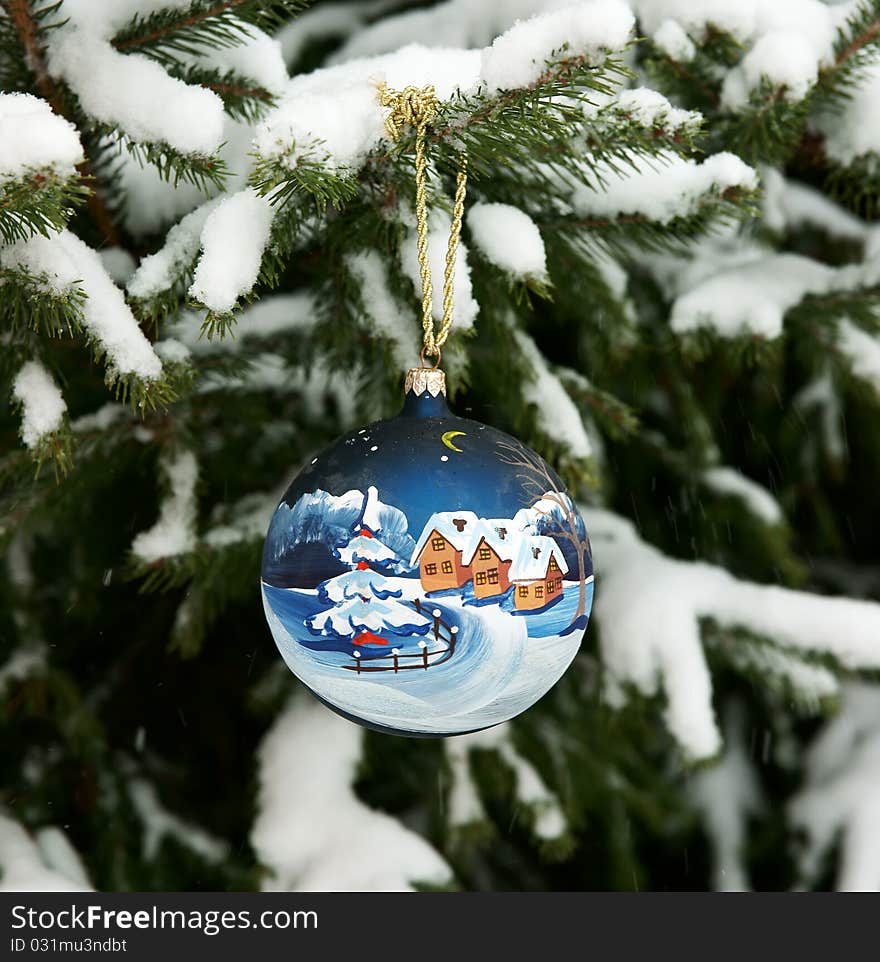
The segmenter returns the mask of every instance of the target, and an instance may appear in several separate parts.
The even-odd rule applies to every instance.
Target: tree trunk
[[[579,592],[578,607],[569,624],[569,626],[575,622],[581,615],[585,614],[585,586],[586,588],[584,557],[584,551],[582,542],[577,544],[578,550],[578,563],[580,583],[579,586]]]

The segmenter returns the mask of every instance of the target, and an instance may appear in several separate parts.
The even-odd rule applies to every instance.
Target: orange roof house
[[[518,550],[509,570],[509,578],[515,584],[514,597],[516,610],[536,610],[554,601],[562,595],[562,577],[569,569],[561,550],[555,541],[547,536],[522,537],[519,543]]]
[[[519,537],[509,519],[482,519],[475,525],[469,541],[462,554],[462,563],[470,568],[473,585],[474,595],[479,598],[502,594],[507,591],[511,583],[508,573],[512,562],[518,550]]]
[[[469,542],[472,533],[478,522],[477,515],[469,511],[436,512],[429,518],[415,547],[411,561],[412,566],[418,563],[422,587],[427,592],[462,587],[471,577],[470,569],[462,563],[462,552]]]

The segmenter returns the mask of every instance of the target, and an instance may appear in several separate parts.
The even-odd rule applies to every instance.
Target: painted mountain
[[[350,569],[338,556],[339,550],[350,543],[353,529],[360,525],[381,536],[381,542],[397,556],[387,567],[396,574],[405,575],[410,571],[409,561],[416,545],[408,530],[407,518],[401,510],[379,500],[376,487],[370,486],[366,493],[354,489],[337,496],[321,490],[302,495],[292,506],[283,500],[273,517],[266,540],[263,559],[263,580],[277,587],[314,588],[323,582]]]

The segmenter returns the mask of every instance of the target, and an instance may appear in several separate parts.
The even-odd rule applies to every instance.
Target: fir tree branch
[[[803,136],[812,101],[811,96],[794,101],[787,100],[785,88],[771,85],[765,81],[751,94],[747,107],[720,119],[716,127],[715,135],[726,148],[738,154],[752,165],[760,163],[782,164],[795,152]]]
[[[75,119],[67,106],[66,99],[62,91],[53,81],[49,74],[40,38],[41,29],[51,29],[52,25],[40,28],[28,0],[2,0],[24,51],[25,61],[33,75],[36,88],[41,97],[48,102],[58,115],[75,123]],[[111,212],[98,191],[90,190],[86,200],[89,211],[104,240],[111,245],[118,246],[121,242],[121,236],[116,226]],[[83,180],[89,183],[93,181],[92,168],[88,158],[76,166]],[[57,9],[57,4],[42,10],[41,17]]]
[[[834,63],[820,71],[816,91],[816,99],[832,101],[847,98],[858,82],[863,68],[869,64],[880,43],[880,2],[876,0],[865,0],[849,17],[839,29],[835,47]]]
[[[194,0],[189,8],[179,10],[165,9],[156,11],[144,17],[137,16],[113,38],[113,44],[121,53],[136,52],[145,54],[163,63],[174,62],[180,54],[192,55],[208,49],[234,46],[248,39],[247,24],[270,31],[305,8],[307,0]]]
[[[220,156],[212,155],[184,154],[163,143],[133,141],[121,134],[113,128],[101,128],[109,140],[115,140],[120,150],[124,149],[142,166],[149,164],[153,166],[161,178],[168,181],[176,187],[182,182],[191,183],[203,192],[207,194],[211,188],[221,189],[229,173],[226,163]]]
[[[858,35],[853,38],[845,47],[836,54],[835,61],[835,65],[839,66],[849,59],[863,50],[866,46],[875,42],[880,36],[880,15],[865,26]]]
[[[0,268],[0,283],[3,293],[4,317],[11,331],[31,330],[49,337],[70,336],[82,330],[82,306],[85,300],[85,293],[78,287],[72,287],[60,292],[54,292],[47,277],[35,274],[23,267],[18,266],[14,268]]]
[[[46,236],[51,232],[64,229],[73,213],[73,207],[89,197],[89,190],[78,176],[62,177],[53,169],[31,170],[24,177],[0,184],[0,238],[5,243],[12,243],[18,240],[24,240],[36,233]]]
[[[69,474],[73,465],[74,439],[66,423],[58,430],[43,436],[33,448],[27,450],[34,465],[33,480],[38,480],[44,466],[48,463],[52,466],[54,484],[60,484]]]
[[[251,2],[251,0],[222,0],[204,5],[195,0],[189,11],[159,11],[145,18],[137,18],[114,38],[113,43],[117,50],[124,52],[135,50],[141,51],[145,48],[174,43],[177,35],[214,18],[220,17]]]
[[[29,0],[3,0],[3,4],[25,53],[25,60],[34,78],[36,88],[41,97],[48,102],[56,113],[65,117],[62,103],[57,89],[49,76],[41,43],[39,39],[39,29],[31,9]]]
[[[551,62],[538,79],[526,87],[503,92],[493,97],[458,94],[439,108],[429,142],[445,149],[435,153],[438,164],[454,171],[462,147],[468,152],[469,174],[473,179],[493,176],[501,156],[509,166],[528,168],[541,161],[564,165],[572,151],[565,146],[586,126],[579,102],[589,102],[590,92],[606,95],[613,92],[615,83],[631,75],[627,67],[613,56],[607,56],[601,64],[593,64],[585,57],[569,57]],[[413,145],[413,135],[400,139],[393,154],[397,156],[410,152]]]
[[[625,256],[629,256],[631,246],[654,251],[679,249],[693,239],[706,233],[719,223],[747,218],[754,215],[757,193],[737,187],[729,187],[722,191],[714,190],[701,197],[695,211],[685,216],[679,216],[666,223],[661,224],[640,213],[622,213],[614,217],[559,215],[538,222],[543,231],[562,235],[580,232],[589,240]]]
[[[223,101],[226,113],[235,119],[249,123],[253,123],[263,115],[266,109],[274,105],[275,99],[272,93],[256,83],[250,78],[230,70],[225,71],[202,65],[191,64],[184,67],[177,65],[171,65],[167,68],[169,73],[190,85],[199,85],[214,91]]]

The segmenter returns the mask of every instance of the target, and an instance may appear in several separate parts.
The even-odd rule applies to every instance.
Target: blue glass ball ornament
[[[583,520],[556,473],[535,453],[510,436],[478,422],[455,416],[446,405],[443,372],[429,367],[408,372],[403,409],[398,416],[351,432],[317,455],[292,482],[272,518],[264,547],[262,570],[263,607],[276,643],[289,668],[325,704],[347,718],[379,731],[414,736],[447,736],[479,730],[507,721],[530,707],[557,682],[576,654],[589,616],[593,591],[592,555]]]

